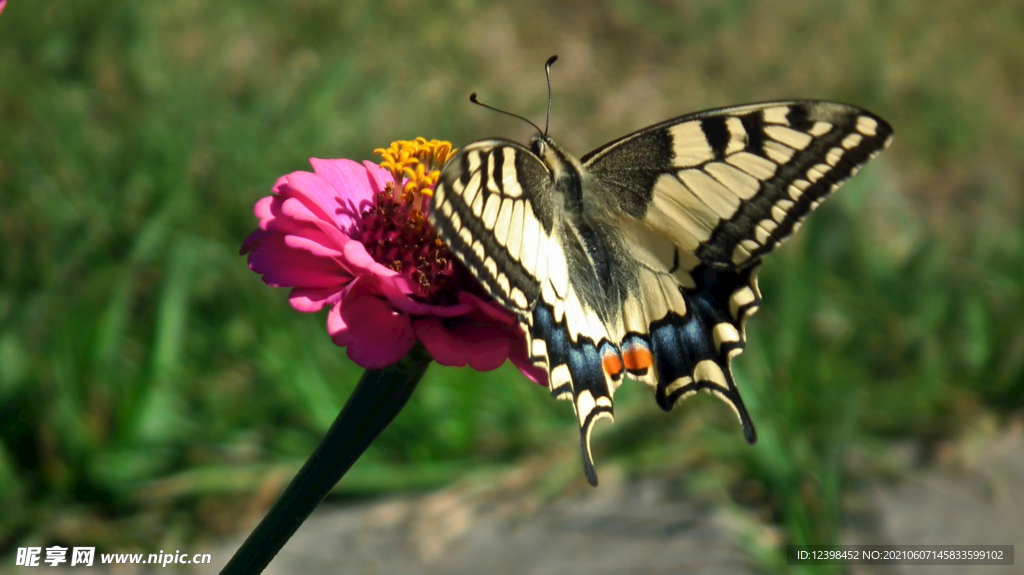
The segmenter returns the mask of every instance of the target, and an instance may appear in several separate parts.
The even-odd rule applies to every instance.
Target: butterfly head
[[[580,161],[574,156],[564,150],[545,134],[537,134],[531,141],[531,152],[539,158],[544,165],[548,168],[554,189],[561,194],[566,209],[570,212],[580,211],[583,207],[583,183],[585,171]]]
[[[535,155],[557,175],[560,172],[570,168],[575,162],[573,157],[564,151],[547,135],[539,133],[532,138],[530,148],[534,155]]]
[[[538,157],[544,159],[549,152],[550,149],[557,147],[551,138],[545,134],[539,133],[531,139],[530,150]]]
[[[574,170],[578,172],[583,172],[583,167],[581,162],[571,153],[566,151],[549,136],[545,134],[538,134],[532,138],[530,147],[531,151],[556,173],[566,170]]]

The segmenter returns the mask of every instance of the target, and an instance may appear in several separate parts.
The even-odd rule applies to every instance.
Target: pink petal
[[[525,335],[515,339],[510,347],[509,359],[527,378],[534,382],[544,386],[549,386],[548,379],[546,371],[533,365],[527,356]]]
[[[383,172],[390,178],[389,172],[371,163],[364,165],[345,159],[326,160],[314,158],[310,160],[316,174],[331,184],[340,194],[333,212],[336,221],[342,229],[348,229],[362,220],[361,212],[372,204],[374,194],[384,188],[376,186],[370,173]]]
[[[446,321],[436,317],[426,317],[412,322],[417,337],[435,360],[442,365],[457,367],[469,366],[480,371],[488,371],[499,367],[508,356],[511,343],[508,330],[501,327],[472,321],[467,318],[462,318]]]
[[[341,301],[332,308],[328,316],[327,328],[335,344],[347,348],[347,354],[352,361],[367,369],[379,369],[394,363],[407,354],[415,342],[415,335],[408,315],[396,312],[386,300],[376,297],[369,282],[357,281],[343,295]]]
[[[321,206],[311,203],[310,198],[297,194],[291,190],[288,196],[276,196],[277,201],[272,206],[272,210],[276,210],[275,215],[283,219],[292,220],[296,223],[316,226],[322,222],[328,222],[332,227],[337,227],[334,221],[326,214]]]
[[[440,317],[453,317],[462,316],[474,311],[473,306],[461,303],[451,306],[441,306],[428,304],[411,299],[408,295],[414,292],[412,281],[401,275],[392,278],[388,278],[386,283],[382,281],[381,286],[381,291],[395,307],[405,312],[418,315],[430,315]],[[389,289],[396,285],[396,289]]]
[[[332,305],[338,303],[341,299],[341,290],[334,286],[326,288],[305,288],[299,287],[293,288],[289,295],[289,302],[295,310],[305,313],[319,312],[326,305]]]
[[[351,241],[344,245],[343,251],[345,262],[353,272],[360,275],[365,274],[386,277],[399,276],[399,273],[379,263],[370,256],[363,244],[357,241]]]
[[[328,311],[327,322],[327,330],[334,343],[339,346],[345,346],[352,338],[349,327],[341,317],[341,305],[335,305]]]
[[[252,251],[261,243],[274,234],[258,228],[248,236],[244,241],[239,251],[239,255],[246,255]]]
[[[285,233],[300,233],[306,230],[318,229],[314,222],[320,221],[316,215],[309,212],[308,208],[303,207],[300,200],[293,198],[275,195],[262,198],[255,204],[254,213],[259,219],[260,228],[266,231]]]
[[[254,207],[254,213],[260,222],[260,227],[263,229],[267,229],[265,224],[277,217],[272,206],[276,199],[277,201],[277,196],[266,196],[257,201]]]
[[[494,301],[486,301],[472,293],[463,291],[458,294],[460,304],[470,305],[492,319],[499,323],[510,325],[517,325],[517,320],[515,314]]]
[[[253,210],[260,219],[260,228],[268,232],[301,236],[330,249],[339,250],[350,241],[349,236],[337,228],[333,222],[321,219],[307,208],[299,199],[292,197],[271,196],[261,199]]]
[[[407,312],[408,310],[401,307],[411,300],[407,297],[415,291],[415,285],[411,279],[401,274],[397,273],[389,277],[379,276],[375,277],[379,287],[380,292],[392,302],[392,304]]]
[[[289,195],[275,195],[261,198],[254,207],[254,212],[260,221],[260,228],[269,231],[284,233],[317,233],[327,235],[331,238],[340,233],[333,221],[325,220],[322,213],[315,213],[299,198],[289,188],[285,188]],[[336,230],[337,234],[331,235],[323,230]]]
[[[284,235],[274,234],[264,238],[257,244],[253,245],[248,257],[249,269],[262,275],[264,282],[273,287],[302,287],[323,288],[346,285],[353,277],[333,259],[314,256],[307,251],[288,248]]]
[[[306,252],[312,255],[329,259],[347,275],[354,275],[342,256],[344,246],[352,241],[348,236],[336,228],[333,223],[317,220],[311,224],[298,221],[287,214],[289,206],[301,206],[301,202],[293,198],[285,199],[279,196],[272,196],[261,199],[254,210],[261,219],[261,230],[257,230],[246,239],[240,251],[243,254],[255,251],[257,246],[271,238],[276,238],[276,247],[280,248],[283,240],[283,248],[293,250]],[[308,215],[310,213],[303,206],[298,209]]]
[[[284,235],[285,244],[290,248],[307,252],[315,256],[325,258],[337,258],[343,255],[343,252],[324,243],[321,238],[316,239],[299,235]]]
[[[287,198],[296,198],[310,215],[306,215],[298,210],[298,206],[291,208],[291,216],[304,221],[325,220],[347,231],[351,226],[351,220],[344,219],[344,227],[340,226],[339,219],[334,216],[342,194],[331,183],[315,174],[303,171],[297,171],[281,178],[274,188],[274,192]]]
[[[374,192],[378,193],[385,190],[388,183],[394,183],[394,179],[392,175],[389,171],[370,161],[362,161],[363,165],[366,169],[370,185]]]

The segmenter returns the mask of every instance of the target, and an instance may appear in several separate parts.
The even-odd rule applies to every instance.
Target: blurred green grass
[[[529,137],[524,126],[467,104],[471,90],[493,105],[538,118],[545,104],[542,61],[557,52],[552,135],[578,154],[643,125],[702,108],[775,98],[808,97],[853,102],[881,114],[896,127],[896,144],[815,215],[795,239],[768,260],[761,276],[765,305],[750,324],[749,349],[734,363],[761,438],[753,450],[744,446],[728,409],[702,397],[665,416],[642,390],[622,389],[617,424],[600,430],[594,442],[601,465],[615,460],[635,473],[666,473],[686,489],[761,510],[790,543],[837,542],[843,518],[842,493],[854,476],[873,472],[850,465],[851,453],[878,453],[887,440],[911,439],[926,447],[952,435],[981,413],[1010,418],[1024,406],[1024,236],[1021,231],[1024,139],[1024,11],[1015,3],[914,0],[900,3],[624,2],[505,5],[465,0],[430,9],[404,1],[335,3],[316,0],[237,3],[36,0],[10,3],[0,20],[0,503],[0,551],[40,540],[144,548],[233,531],[291,476],[329,426],[360,372],[325,335],[324,318],[293,313],[283,291],[266,288],[236,253],[253,226],[252,205],[281,174],[308,168],[308,157],[371,159],[372,148],[419,135],[462,143],[488,136]],[[426,487],[576,440],[571,411],[506,367],[488,374],[434,367],[408,407],[338,488],[356,494]],[[770,569],[785,570],[769,549],[761,558]]]

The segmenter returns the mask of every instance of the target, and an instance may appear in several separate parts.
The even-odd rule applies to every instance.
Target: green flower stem
[[[349,399],[317,448],[263,519],[241,546],[220,573],[224,575],[249,575],[261,573],[304,521],[383,430],[391,423],[408,401],[431,361],[429,354],[417,343],[407,355],[396,363],[383,369],[365,371]]]

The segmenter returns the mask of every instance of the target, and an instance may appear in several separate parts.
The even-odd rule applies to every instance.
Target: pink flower
[[[439,364],[493,370],[510,357],[537,379],[525,353],[525,341],[512,314],[488,298],[470,274],[437,238],[424,213],[438,173],[423,170],[443,163],[452,152],[449,144],[436,159],[433,147],[425,152],[416,144],[434,145],[422,139],[401,144],[413,145],[413,156],[406,148],[402,156],[383,154],[391,171],[369,162],[311,159],[313,172],[298,171],[279,178],[273,189],[274,195],[260,199],[254,208],[260,227],[245,240],[240,253],[248,255],[249,267],[273,287],[291,287],[290,303],[296,310],[309,313],[328,307],[327,330],[335,344],[347,348],[348,357],[366,369],[380,369],[403,357],[418,339]],[[394,172],[398,172],[403,192],[396,190]]]
[[[6,0],[0,0],[0,12],[1,14],[6,4]]]

